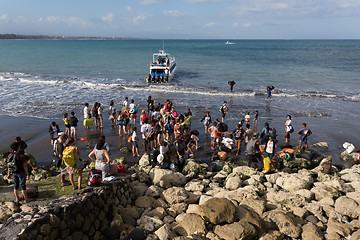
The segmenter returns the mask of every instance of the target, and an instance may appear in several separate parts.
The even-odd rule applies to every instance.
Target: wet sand
[[[15,137],[19,136],[28,143],[28,147],[25,152],[33,155],[37,161],[38,165],[47,165],[51,162],[52,156],[52,148],[48,131],[48,128],[52,121],[57,122],[61,130],[65,130],[62,119],[41,119],[29,117],[22,117],[0,116],[0,148],[0,152],[4,152],[9,151],[9,146]],[[329,143],[329,150],[316,148],[313,149],[324,155],[334,154],[334,163],[341,165],[345,164],[339,160],[339,155],[344,149],[340,147],[345,141],[353,143],[358,149],[360,146],[359,123],[328,118],[311,116],[309,117],[293,115],[293,125],[296,131],[301,128],[301,123],[306,122],[313,133],[309,140],[309,146],[312,150],[312,144],[317,142],[324,141]],[[125,156],[130,164],[135,163],[138,159],[133,158],[131,153],[122,153],[119,149],[125,146],[132,147],[127,141],[127,136],[118,137],[118,129],[112,129],[108,116],[106,109],[104,112],[104,126],[103,130],[93,128],[85,129],[82,125],[83,119],[76,114],[79,119],[78,134],[78,138],[87,136],[88,140],[84,141],[79,140],[77,143],[81,153],[80,157],[87,158],[88,153],[92,150],[97,138],[102,135],[106,136],[106,140],[110,146],[112,159],[122,156]],[[247,108],[234,102],[230,98],[229,105],[229,111],[225,119],[230,131],[234,130],[235,126],[244,115],[246,111],[252,111],[259,110],[260,116],[257,130],[260,132],[265,122],[269,122],[271,127],[276,127],[279,141],[278,146],[284,143],[284,137],[285,133],[284,126],[286,114],[280,109],[264,104],[260,104],[256,106],[247,105]],[[202,148],[197,152],[196,157],[207,162],[213,152],[210,149],[209,136],[205,138],[203,125],[199,122],[207,110],[211,111],[213,121],[220,117],[220,112],[216,109],[208,109],[205,107],[197,107],[191,109],[194,119],[192,125],[192,129],[197,129],[200,133],[200,145]],[[291,144],[295,146],[298,144],[299,135],[294,132],[291,136]],[[176,110],[182,114],[188,109],[183,107],[177,107]],[[141,137],[139,122],[137,118],[138,137]],[[140,154],[144,153],[143,152],[142,144],[139,140]],[[144,106],[139,106],[139,110],[144,109]],[[239,158],[244,158],[243,153]],[[160,99],[158,101],[164,102],[164,100]],[[245,151],[243,145],[242,153]]]

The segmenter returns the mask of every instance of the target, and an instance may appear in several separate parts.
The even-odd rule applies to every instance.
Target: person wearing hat
[[[257,162],[257,158],[256,157],[259,152],[259,141],[257,140],[259,135],[256,131],[253,135],[253,137],[248,143],[246,147],[246,149],[245,153],[248,163],[248,165],[250,168],[253,162]]]
[[[135,124],[137,116],[134,111],[134,109],[131,109],[129,112],[129,123],[128,121],[129,127],[129,131],[130,133],[135,126]]]

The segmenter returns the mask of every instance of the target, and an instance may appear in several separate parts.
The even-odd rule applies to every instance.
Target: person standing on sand
[[[237,147],[236,155],[240,155],[238,154],[241,153],[241,146],[244,136],[245,131],[244,130],[240,125],[241,124],[237,124],[236,127],[236,128],[231,134],[235,135],[234,136],[235,142],[236,149]]]
[[[290,142],[290,135],[293,130],[292,124],[291,115],[287,115],[286,118],[287,119],[285,123],[285,129],[286,133],[285,138],[285,142],[288,143]]]
[[[308,151],[308,138],[312,133],[310,129],[306,127],[308,126],[306,125],[308,124],[304,123],[303,122],[302,127],[297,133],[300,135],[299,142],[299,152],[303,151],[302,150],[301,147],[304,142],[305,145],[305,150]]]
[[[75,116],[75,114],[72,110],[71,115],[70,119],[69,117],[70,131],[70,137],[74,138],[76,141],[77,137],[77,128],[78,120]]]
[[[84,118],[85,119],[90,119],[91,117],[90,111],[89,108],[89,104],[87,103],[85,103],[85,106],[83,110]],[[90,127],[89,126],[85,126],[86,129]]]
[[[70,136],[70,126],[69,122],[68,115],[69,114],[65,113],[63,119],[65,127],[66,131],[65,129],[65,134],[68,136]]]
[[[103,110],[100,103],[98,103],[98,115],[99,127],[102,128],[103,128],[103,118],[102,114]]]
[[[257,162],[256,155],[258,154],[259,150],[259,141],[257,140],[258,136],[258,133],[254,133],[253,137],[248,143],[246,147],[246,149],[245,153],[248,163],[248,165],[250,168],[253,162]]]
[[[49,130],[51,142],[51,145],[53,145],[54,141],[58,138],[58,134],[60,131],[59,126],[55,123],[57,122],[52,122],[50,126],[49,125]]]
[[[26,162],[26,159],[24,155],[20,153],[20,144],[16,142],[15,142],[10,145],[12,152],[9,156],[9,159],[12,158],[14,159],[14,167],[12,168],[8,168],[8,170],[7,179],[11,180],[11,174],[12,174],[14,185],[15,204],[19,205],[20,197],[18,192],[19,186],[21,189],[21,191],[24,198],[24,202],[25,204],[31,201],[28,197],[27,195],[26,188],[26,182],[29,178],[29,174]]]
[[[228,81],[228,83],[230,87],[230,93],[234,92],[233,91],[233,86],[237,83],[234,81]]]
[[[69,183],[65,181],[66,170],[66,166],[62,160],[62,154],[64,149],[64,145],[68,135],[62,134],[54,144],[53,149],[54,153],[54,157],[58,158],[58,159],[60,162],[60,166],[59,166],[61,177],[61,186],[65,186]]]
[[[94,105],[91,109],[91,113],[94,118],[95,124],[95,128],[98,128],[99,126],[98,110],[98,104],[96,101]]]
[[[78,188],[79,191],[81,189],[82,175],[82,169],[78,169],[76,168],[77,164],[77,160],[80,154],[79,149],[75,146],[75,142],[74,138],[69,138],[69,139],[65,145],[64,151],[63,151],[62,155],[62,159],[64,163],[66,166],[66,170],[69,175],[69,179],[71,184],[72,184],[74,190]],[[77,173],[78,175],[78,186],[76,187],[75,183],[74,182],[74,174]]]
[[[246,124],[250,124],[250,118],[251,120],[250,113],[251,112],[247,112],[244,118],[245,118],[245,120]]]
[[[228,112],[227,102],[225,100],[222,106],[221,105],[220,111],[222,115],[222,121],[223,123],[226,115],[226,112]]]

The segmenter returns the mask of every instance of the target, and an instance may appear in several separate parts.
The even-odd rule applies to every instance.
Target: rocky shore
[[[104,212],[101,221],[97,223],[92,231],[84,227],[85,221],[78,223],[65,234],[59,226],[50,225],[48,231],[36,230],[36,236],[28,239],[77,239],[79,235],[83,239],[123,239],[136,229],[144,234],[147,239],[296,239],[360,239],[360,165],[339,171],[334,165],[330,174],[322,173],[321,163],[331,160],[331,156],[323,159],[318,166],[312,169],[301,168],[297,166],[287,167],[287,171],[275,172],[267,174],[246,166],[239,166],[227,161],[220,172],[208,172],[208,164],[189,159],[182,173],[150,166],[146,160],[140,162],[140,166],[130,168],[125,180],[105,185],[99,188],[88,188],[53,201],[44,207],[23,205],[20,213],[14,213],[0,229],[0,235],[13,230],[12,226],[23,221],[36,222],[34,218],[51,213],[56,214],[61,223],[65,211],[71,214],[69,203],[75,202],[76,206],[82,206],[81,201],[89,201],[89,195],[94,199],[95,209],[90,212]],[[15,208],[12,203],[8,202],[1,206],[1,213]],[[91,217],[84,213],[78,218],[89,219],[94,223],[98,220],[96,216]],[[18,231],[28,237],[30,231],[26,228]],[[100,191],[107,194],[98,196]],[[74,211],[74,217],[80,212]],[[67,224],[61,227],[66,229]],[[83,206],[89,207],[88,203]]]

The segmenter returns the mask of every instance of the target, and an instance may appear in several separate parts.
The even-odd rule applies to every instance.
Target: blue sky
[[[204,39],[342,39],[360,39],[360,0],[219,0],[105,0],[101,1],[89,0],[64,0],[60,1],[48,0],[13,0],[9,1],[1,0],[0,17],[0,33],[9,33],[33,35],[88,36],[157,38],[166,39],[172,38],[189,39],[199,38]]]

